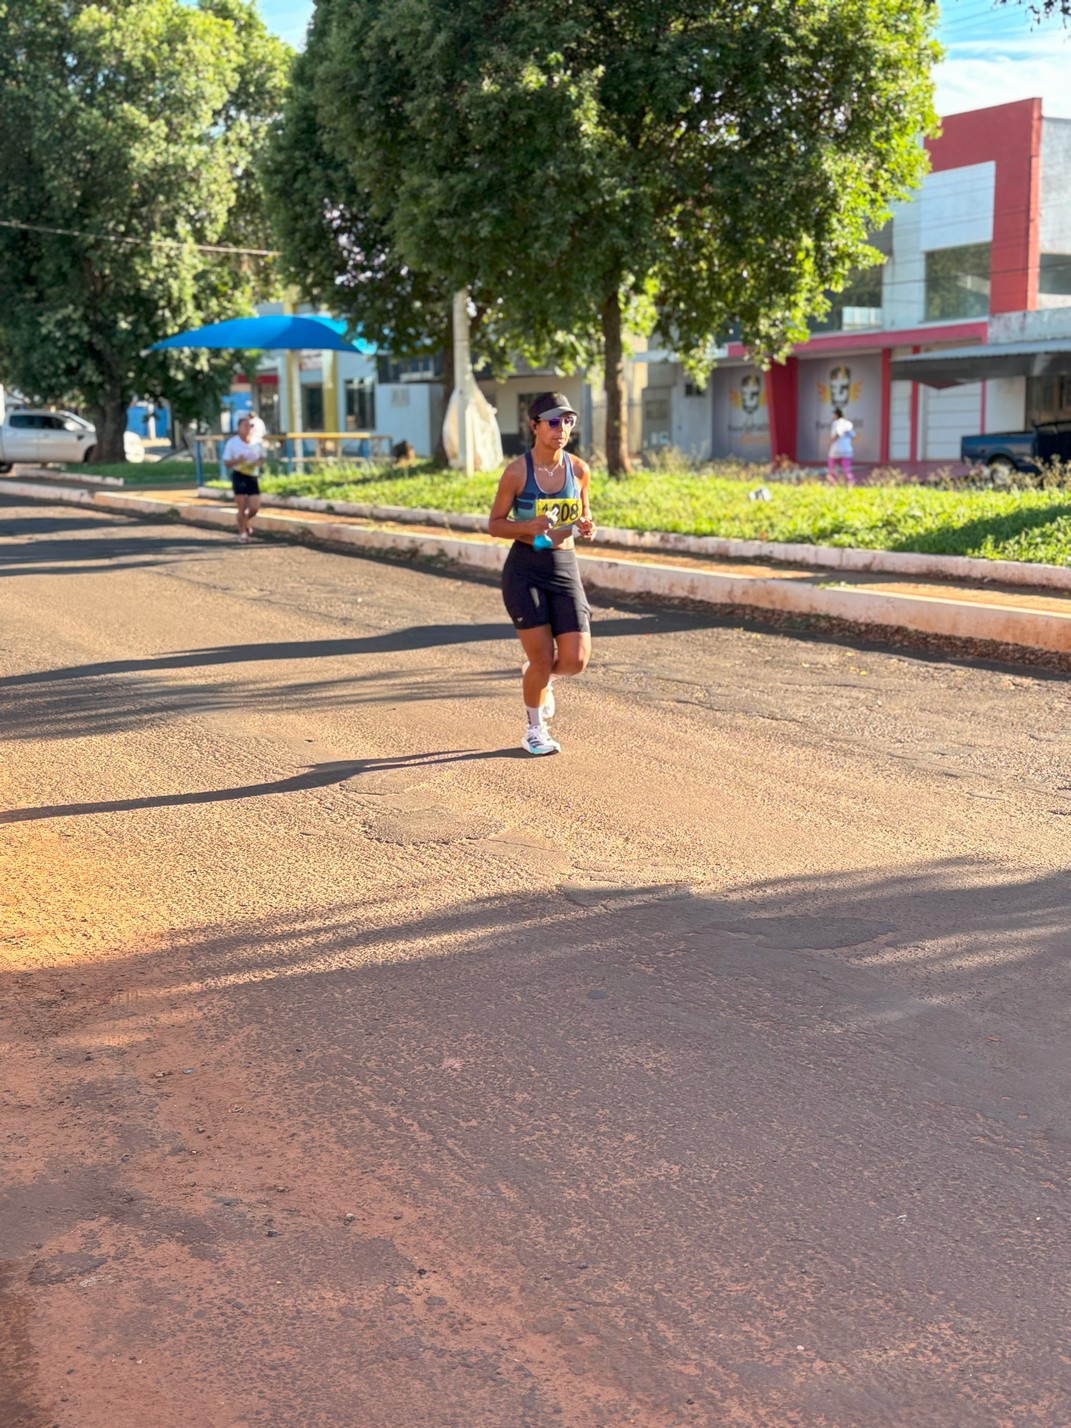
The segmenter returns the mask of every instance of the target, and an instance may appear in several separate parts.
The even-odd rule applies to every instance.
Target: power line
[[[280,256],[279,250],[266,250],[224,245],[199,244],[188,240],[163,238],[142,238],[111,234],[96,234],[85,231],[34,224],[12,220],[0,219],[0,227],[24,231],[85,238],[94,241],[140,246],[163,246],[192,249],[201,252],[274,258]]]

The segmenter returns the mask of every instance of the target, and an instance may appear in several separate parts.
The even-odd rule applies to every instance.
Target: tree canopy
[[[229,380],[232,357],[198,353],[139,354],[164,334],[248,311],[253,294],[266,286],[264,263],[252,257],[206,251],[210,247],[264,248],[270,239],[253,164],[284,95],[290,60],[289,50],[266,31],[251,0],[124,0],[122,6],[76,0],[6,0],[0,7],[1,219],[18,227],[0,227],[0,370],[8,381],[41,398],[86,404],[96,421],[100,456],[121,461],[126,406],[133,396],[170,397],[183,416]]]
[[[654,333],[699,371],[716,339],[735,325],[764,359],[784,352],[854,267],[879,260],[865,239],[924,172],[920,136],[934,127],[929,71],[936,55],[928,0],[728,0],[715,7],[706,0],[504,0],[320,0],[287,126],[298,112],[320,173],[309,187],[276,195],[285,217],[284,245],[295,257],[308,252],[315,224],[323,279],[332,279],[351,319],[386,321],[385,293],[398,302],[417,283],[438,300],[464,285],[473,290],[487,350],[575,362],[600,353],[608,374],[607,454],[611,470],[627,469],[621,367],[624,332]],[[305,247],[293,242],[300,221]]]

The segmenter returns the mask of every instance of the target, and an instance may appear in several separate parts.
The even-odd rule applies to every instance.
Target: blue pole
[[[194,441],[194,456],[196,476],[196,483],[199,489],[204,485],[204,478],[200,438],[195,436]]]

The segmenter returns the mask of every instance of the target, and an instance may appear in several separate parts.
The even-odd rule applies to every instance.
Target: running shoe
[[[556,703],[551,680],[547,687],[546,697],[540,711],[543,721],[547,722],[554,717],[556,710]],[[522,665],[522,680],[529,667],[529,661],[525,660]]]
[[[553,754],[560,752],[560,745],[551,735],[544,723],[537,726],[528,726],[520,747],[533,756]]]

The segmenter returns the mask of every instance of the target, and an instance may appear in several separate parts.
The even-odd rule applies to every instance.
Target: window
[[[11,427],[21,429],[37,429],[38,424],[37,420],[34,416],[27,414],[12,414],[9,419],[9,423]]]
[[[987,316],[989,311],[990,285],[990,244],[975,244],[933,251],[926,253],[925,292],[925,321]]]
[[[1041,254],[1039,266],[1039,294],[1071,296],[1071,255],[1061,254]]]
[[[346,430],[367,431],[375,431],[375,390],[371,379],[362,379],[347,380],[345,390]]]
[[[855,272],[841,293],[827,293],[831,304],[829,312],[824,318],[812,320],[810,326],[811,333],[858,330],[882,326],[883,266],[874,266]]]
[[[409,381],[426,381],[441,380],[443,372],[443,361],[441,353],[427,356],[399,360],[395,360],[387,356],[380,356],[377,361],[378,379],[381,384],[388,385]]]
[[[308,431],[324,431],[324,413],[323,390],[321,385],[302,385],[303,430]]]

